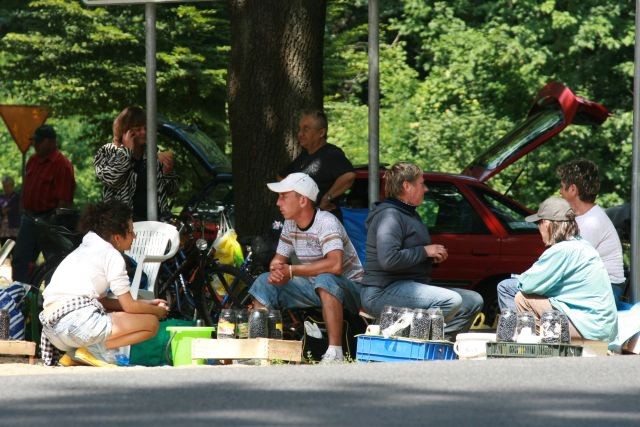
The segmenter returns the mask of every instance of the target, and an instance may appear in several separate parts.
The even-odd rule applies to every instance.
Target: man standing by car
[[[277,204],[285,220],[275,256],[270,263],[270,272],[260,275],[249,290],[253,298],[253,308],[291,308],[322,307],[322,314],[327,327],[329,346],[322,358],[322,363],[340,362],[344,360],[342,346],[343,308],[357,314],[360,304],[360,282],[363,273],[361,264],[342,224],[331,214],[315,209],[314,204],[319,192],[317,185],[309,175],[302,173],[292,173],[280,182],[267,184],[268,188],[278,194]],[[294,265],[290,264],[290,258],[295,254],[301,263]]]
[[[337,204],[338,198],[352,186],[356,176],[353,166],[340,148],[332,144],[327,143],[328,123],[325,113],[320,110],[304,110],[300,117],[297,137],[303,151],[289,166],[279,173],[279,179],[295,172],[302,172],[308,174],[317,184],[319,188],[318,201],[318,207],[322,210],[330,211],[340,219],[342,219],[341,213]]]
[[[615,299],[617,303],[624,292],[625,283],[622,248],[618,234],[613,224],[602,208],[595,203],[600,187],[599,171],[597,165],[590,160],[580,159],[562,165],[557,168],[557,174],[560,179],[560,194],[570,205],[575,214],[581,237],[590,243],[598,252],[605,266],[611,282]],[[518,291],[518,280],[513,278],[500,282],[497,289],[500,308],[515,308],[514,298]]]
[[[23,210],[15,248],[13,252],[12,269],[12,276],[15,281],[28,282],[28,276],[29,264],[35,262],[40,252],[40,248],[38,244],[35,219],[47,219],[54,215],[56,207],[71,207],[76,186],[73,165],[57,148],[57,136],[53,127],[49,125],[41,125],[35,132],[32,138],[35,150],[35,154],[31,156],[26,165],[26,173],[21,194],[22,206]]]

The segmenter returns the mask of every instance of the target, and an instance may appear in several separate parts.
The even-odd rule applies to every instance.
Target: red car
[[[526,120],[485,152],[460,174],[428,172],[424,174],[425,182],[429,189],[420,210],[421,216],[428,226],[434,243],[443,244],[448,250],[449,257],[447,261],[434,267],[432,280],[434,285],[460,287],[474,289],[484,297],[485,305],[486,323],[491,324],[498,309],[496,297],[496,284],[513,273],[520,273],[532,265],[543,250],[543,245],[536,225],[523,220],[532,211],[517,202],[493,190],[485,184],[487,180],[560,132],[570,124],[589,125],[601,125],[610,114],[603,106],[575,96],[570,89],[559,83],[550,83],[539,92]],[[358,170],[356,181],[346,202],[346,206],[367,206],[368,174],[366,170]],[[358,235],[358,231],[352,234],[349,217],[355,212],[360,215],[357,226],[362,227],[363,212],[345,210],[345,221],[351,236]],[[363,242],[355,241],[362,258],[364,250]]]

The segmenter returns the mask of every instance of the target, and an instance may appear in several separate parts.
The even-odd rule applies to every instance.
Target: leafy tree
[[[79,183],[77,201],[82,203],[95,198],[97,184],[93,178],[92,156],[98,146],[109,140],[112,119],[126,105],[145,103],[145,83],[144,10],[142,6],[90,8],[75,0],[41,0],[19,5],[9,5],[5,19],[0,22],[0,77],[5,84],[0,91],[3,102],[48,105],[52,111],[52,122],[67,123],[66,147],[88,147],[75,164]],[[158,8],[157,37],[157,81],[158,111],[170,119],[197,124],[224,147],[227,141],[225,95],[229,29],[224,5],[215,4],[163,6]],[[193,191],[187,187],[183,191]]]
[[[472,159],[524,118],[537,91],[548,81],[561,80],[579,95],[603,103],[614,114],[599,130],[573,127],[491,180],[495,188],[505,191],[518,175],[518,184],[511,189],[513,196],[533,207],[557,189],[556,165],[577,157],[588,157],[600,165],[603,181],[600,202],[606,206],[629,198],[632,93],[632,66],[634,35],[633,5],[608,2],[535,1],[531,0],[484,2],[466,0],[438,1],[407,0],[384,2],[381,6],[381,162],[412,160],[429,170],[459,172]],[[328,77],[327,108],[339,124],[332,133],[333,141],[341,144],[352,158],[366,161],[366,94],[366,4],[358,2],[347,5],[339,2],[343,12],[337,23],[349,22],[327,37],[327,63],[336,79]]]
[[[276,218],[275,196],[266,188],[265,183],[275,180],[276,175],[300,150],[296,138],[298,115],[303,108],[322,107],[322,56],[326,3],[321,0],[300,0],[285,2],[278,0],[261,0],[249,1],[231,0],[231,53],[228,84],[229,108],[229,121],[233,146],[232,160],[236,213],[236,226],[242,234],[260,234],[269,227],[270,222]]]

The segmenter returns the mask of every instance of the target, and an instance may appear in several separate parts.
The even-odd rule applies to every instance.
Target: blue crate
[[[357,335],[357,344],[356,359],[360,362],[368,362],[372,361],[391,362],[435,360],[452,360],[457,358],[453,350],[453,343],[441,341],[427,341],[398,338],[385,338],[381,336]]]

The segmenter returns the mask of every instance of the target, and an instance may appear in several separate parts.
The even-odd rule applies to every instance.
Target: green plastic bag
[[[194,326],[196,322],[178,319],[167,319],[160,322],[160,327],[156,336],[148,340],[131,346],[130,357],[130,365],[155,366],[169,365],[170,361],[167,358],[166,348],[170,339],[170,334],[165,328],[169,326]]]

